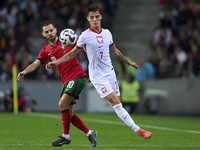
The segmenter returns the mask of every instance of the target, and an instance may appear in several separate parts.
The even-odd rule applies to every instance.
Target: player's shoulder
[[[110,32],[110,30],[108,29],[102,28],[102,31],[106,32]]]
[[[45,53],[51,50],[52,48],[49,43],[47,45],[43,46],[41,50],[39,51]]]
[[[84,30],[82,33],[82,35],[85,35],[90,33],[89,27],[88,29]]]
[[[82,32],[79,36],[79,39],[83,39],[83,38],[87,37],[88,33],[89,35],[88,29],[87,29],[83,31]],[[77,40],[78,42],[78,39]]]
[[[107,34],[111,34],[110,30],[108,29],[106,29],[102,28],[102,33]]]
[[[41,50],[39,51],[44,51],[48,49],[49,45],[48,43],[47,45],[43,46]]]

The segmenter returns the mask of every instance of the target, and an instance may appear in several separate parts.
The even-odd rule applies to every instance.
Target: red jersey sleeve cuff
[[[43,59],[38,58],[36,59],[40,60],[43,65],[45,62],[46,61],[41,60]]]
[[[114,43],[113,43],[108,46],[110,46],[114,45]]]
[[[81,49],[83,48],[76,45],[76,48]]]

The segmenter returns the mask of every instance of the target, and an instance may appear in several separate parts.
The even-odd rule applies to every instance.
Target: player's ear
[[[102,15],[100,15],[100,19],[102,19]]]
[[[41,33],[44,38],[44,36],[43,31],[42,33]]]

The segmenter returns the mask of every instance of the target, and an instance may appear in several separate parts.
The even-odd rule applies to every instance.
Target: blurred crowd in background
[[[86,7],[93,3],[99,4],[103,10],[103,14],[102,27],[110,29],[112,32],[112,19],[115,15],[115,11],[118,7],[118,0],[7,0],[1,1],[0,18],[0,81],[3,82],[12,79],[12,64],[16,62],[18,71],[25,69],[28,65],[34,61],[42,47],[48,43],[41,35],[41,24],[43,21],[50,20],[54,21],[58,29],[58,33],[65,28],[72,28],[78,35],[89,26],[84,14]],[[140,72],[145,72],[146,79],[148,79],[148,73],[151,72],[151,77],[156,78],[179,77],[185,76],[190,77],[198,76],[200,71],[200,54],[199,50],[200,44],[200,7],[199,0],[157,0],[161,8],[158,14],[159,18],[159,26],[155,29],[153,37],[150,41],[150,46],[152,50],[152,55],[148,58],[139,58],[140,66],[145,66],[137,71],[138,77],[141,78]],[[46,71],[44,66],[41,65],[37,70],[32,73],[26,75],[24,79],[37,79],[41,80],[52,79],[61,79],[57,69]],[[86,73],[87,73],[87,59],[84,52],[81,52],[78,56],[78,58]],[[145,65],[147,61],[149,65]]]
[[[158,0],[161,7],[161,9],[158,14],[159,18],[159,26],[155,29],[153,37],[151,40],[150,45],[152,49],[152,55],[149,60],[153,65],[155,69],[155,78],[178,77],[184,77],[193,78],[200,75],[200,49],[199,51],[200,45],[200,0]]]
[[[87,28],[90,27],[88,23],[85,16],[85,11],[86,7],[93,3],[97,3],[102,8],[104,17],[102,24],[103,28],[109,28],[111,31],[111,21],[114,15],[114,11],[117,7],[117,0],[5,0],[1,1],[0,16],[0,81],[3,82],[12,79],[12,67],[13,63],[17,64],[18,72],[24,69],[37,58],[37,56],[42,47],[49,43],[42,37],[41,32],[41,26],[43,21],[50,20],[55,22],[59,34],[62,29],[69,28],[75,30],[78,35]],[[41,65],[37,70],[32,73],[26,75],[23,79],[36,79],[40,80],[53,79],[60,79],[60,75],[56,68],[50,71],[46,71],[44,66]],[[78,58],[86,73],[87,73],[87,59],[84,52],[79,54]]]

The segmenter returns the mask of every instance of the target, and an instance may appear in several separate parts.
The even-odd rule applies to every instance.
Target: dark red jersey
[[[63,85],[69,81],[71,80],[85,76],[87,76],[84,72],[82,67],[79,63],[77,57],[75,57],[70,60],[66,62],[56,66],[59,71],[61,75],[62,85]],[[62,57],[66,53],[71,51],[75,45],[70,46],[66,47],[62,46],[61,41],[60,43],[59,39],[55,46],[52,46],[49,44],[43,47],[39,53],[37,59],[41,60],[42,63],[44,63],[48,60],[50,61],[54,61]]]

